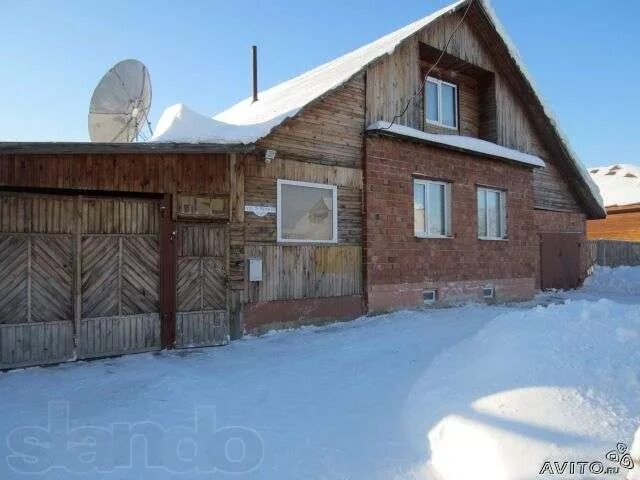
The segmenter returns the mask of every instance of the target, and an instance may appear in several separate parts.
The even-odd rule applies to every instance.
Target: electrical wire
[[[402,110],[392,118],[388,126],[379,128],[379,130],[386,130],[391,129],[394,124],[406,113],[415,98],[423,94],[427,80],[432,71],[436,68],[446,52],[450,43],[464,21],[474,1],[475,0],[469,0],[468,4],[462,17],[446,41],[445,45],[436,61],[429,69],[424,76],[420,88],[410,97]]]

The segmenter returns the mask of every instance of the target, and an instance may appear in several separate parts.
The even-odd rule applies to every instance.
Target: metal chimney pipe
[[[257,46],[253,44],[252,49],[252,78],[253,98],[253,102],[258,101],[258,69]]]

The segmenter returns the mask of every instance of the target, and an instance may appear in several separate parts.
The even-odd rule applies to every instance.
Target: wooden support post
[[[171,348],[175,347],[176,327],[176,234],[175,225],[172,212],[172,199],[170,194],[165,194],[160,203],[161,214],[160,237],[160,303],[161,325],[161,343],[163,348]]]
[[[246,288],[245,281],[245,260],[244,249],[245,245],[244,228],[244,158],[233,153],[229,155],[230,183],[230,220],[228,238],[228,266],[230,290],[228,294],[228,302],[230,329],[230,335],[232,339],[240,338],[244,332],[243,309]]]
[[[73,289],[73,311],[74,315],[73,334],[73,339],[74,357],[77,358],[80,339],[82,307],[82,263],[82,196],[77,196],[74,200],[74,258]]]

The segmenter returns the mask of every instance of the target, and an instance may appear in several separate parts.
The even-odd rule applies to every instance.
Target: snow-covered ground
[[[547,475],[551,478],[579,478],[580,464],[562,462],[585,462],[585,468],[619,466],[618,475],[595,475],[590,478],[624,478],[630,472],[619,465],[624,456],[622,443],[630,446],[640,421],[640,268],[600,269],[581,291],[540,295],[533,303],[505,306],[469,305],[450,309],[396,313],[340,324],[273,333],[257,338],[246,338],[225,347],[149,354],[0,373],[0,436],[0,478],[56,478],[160,479],[165,478],[338,479],[511,479],[544,478],[538,472],[554,473],[566,464],[564,475]],[[632,454],[640,457],[640,433]],[[572,464],[575,474],[567,475]]]

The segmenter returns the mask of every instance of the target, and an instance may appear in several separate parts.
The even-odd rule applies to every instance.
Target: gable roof
[[[467,1],[461,0],[448,6],[364,46],[291,79],[259,93],[257,103],[250,97],[209,118],[194,112],[181,104],[173,105],[164,111],[156,127],[152,141],[160,141],[238,143],[252,143],[268,135],[271,130],[288,118],[295,116],[303,107],[332,90],[342,85],[373,62],[386,55],[391,54],[404,41],[440,17],[454,13]]]
[[[364,46],[291,79],[259,93],[259,101],[255,102],[249,97],[210,118],[192,111],[180,103],[166,109],[158,122],[152,142],[166,142],[252,144],[268,135],[272,130],[287,119],[296,115],[307,105],[343,84],[377,60],[393,53],[398,46],[436,20],[456,12],[474,0],[460,0],[452,4]],[[485,13],[488,20],[499,36],[527,86],[532,92],[550,125],[570,168],[580,178],[577,187],[592,218],[601,218],[606,215],[602,198],[587,170],[570,147],[567,138],[561,131],[555,116],[540,95],[518,52],[495,13],[488,0],[475,0]]]

